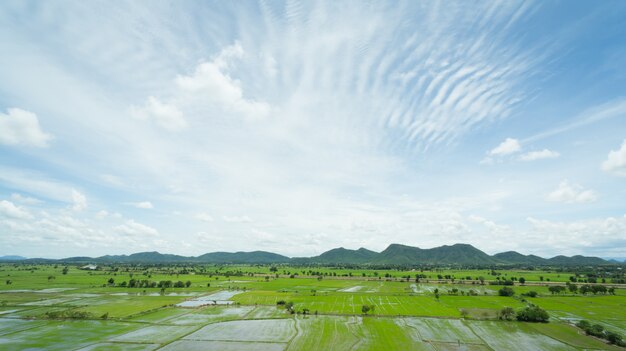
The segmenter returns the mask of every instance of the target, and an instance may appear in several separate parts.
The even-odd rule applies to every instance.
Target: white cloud
[[[471,222],[481,224],[485,226],[492,234],[498,235],[507,233],[511,233],[511,228],[505,225],[500,225],[492,221],[479,216],[471,215],[467,217]]]
[[[101,176],[100,174],[100,179],[110,185],[117,187],[121,187],[125,185],[122,179],[119,177],[113,175],[107,174],[102,174]]]
[[[625,139],[621,146],[618,150],[611,150],[608,155],[607,159],[602,164],[602,170],[609,173],[619,176],[626,176],[626,141]]]
[[[222,218],[225,222],[234,223],[247,223],[252,222],[252,219],[250,217],[243,215],[245,216],[223,216]]]
[[[128,203],[131,205],[137,208],[144,209],[152,209],[154,208],[152,203],[149,201],[144,201],[140,202],[134,202]]]
[[[540,151],[532,151],[524,154],[520,156],[520,160],[525,161],[532,161],[536,160],[545,159],[556,158],[560,156],[560,153],[548,149],[544,149]]]
[[[159,234],[157,230],[153,228],[143,224],[136,222],[133,220],[127,220],[124,224],[114,227],[114,230],[119,233],[128,235],[133,236],[158,236]]]
[[[165,103],[150,95],[144,105],[139,107],[132,106],[130,110],[132,116],[142,120],[150,120],[157,124],[160,127],[172,131],[179,131],[187,128],[188,124],[183,114],[176,105]]]
[[[42,131],[36,114],[28,111],[17,108],[9,108],[6,114],[0,112],[0,143],[8,145],[20,145],[38,147],[47,147],[53,136]]]
[[[518,140],[513,138],[507,138],[506,140],[490,151],[489,150],[489,155],[494,156],[504,156],[512,154],[521,151],[521,146]]]
[[[44,202],[40,200],[32,197],[24,196],[20,194],[16,193],[11,194],[11,199],[18,202],[29,205],[35,205],[43,203]]]
[[[598,197],[597,193],[592,190],[588,190],[584,189],[581,185],[577,184],[570,184],[568,180],[563,180],[559,185],[556,190],[547,195],[546,200],[554,202],[575,203],[587,203],[596,201]]]
[[[104,210],[97,211],[96,218],[100,220],[105,218],[109,216],[109,215],[108,211]]]
[[[6,200],[0,200],[0,215],[7,217],[19,219],[29,219],[33,218],[32,214],[31,214],[25,209],[19,206],[17,206],[11,202]]]
[[[523,240],[526,248],[535,251],[551,252],[550,255],[554,255],[554,247],[558,248],[558,254],[570,255],[585,252],[589,255],[608,256],[624,256],[624,247],[626,247],[626,239],[623,234],[626,230],[626,216],[579,220],[567,222],[559,222],[528,217],[527,222],[532,226],[528,232],[524,233]]]
[[[72,189],[71,194],[71,198],[73,203],[71,207],[72,209],[73,210],[78,212],[84,210],[87,206],[87,199],[85,195],[81,193],[74,189]]]
[[[179,88],[183,91],[198,96],[204,101],[209,101],[214,103],[226,111],[236,113],[252,119],[260,119],[266,117],[270,112],[270,105],[265,102],[245,98],[241,84],[238,80],[232,78],[228,73],[229,69],[233,64],[234,60],[239,59],[243,56],[244,52],[242,46],[238,43],[224,48],[212,61],[199,64],[196,68],[193,74],[188,76],[180,75],[176,78],[176,82]]]
[[[210,215],[206,213],[199,213],[195,215],[195,218],[201,221],[208,222],[213,222],[214,220],[214,218]]]

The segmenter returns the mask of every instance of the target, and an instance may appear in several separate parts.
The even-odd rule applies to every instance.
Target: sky
[[[0,254],[55,258],[155,251],[194,256],[208,252],[266,250],[290,256],[313,256],[335,247],[384,250],[391,242],[427,248],[465,242],[491,254],[510,250],[547,257],[579,254],[606,257],[626,257],[626,2],[621,1],[314,1],[131,1],[11,1],[0,1]]]

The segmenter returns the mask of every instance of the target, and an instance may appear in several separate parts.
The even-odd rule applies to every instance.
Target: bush
[[[505,307],[501,309],[498,314],[498,318],[501,320],[511,320],[515,318],[516,314],[514,309],[510,307]]]
[[[544,323],[549,321],[549,317],[548,313],[544,310],[537,306],[531,305],[517,312],[517,316],[516,317],[518,321],[531,322],[540,322]]]
[[[622,345],[624,344],[622,340],[622,336],[619,334],[614,332],[608,331],[606,333],[606,338],[611,344]]]
[[[501,288],[498,292],[500,296],[512,296],[515,294],[513,289],[509,287],[503,287],[505,288]]]
[[[521,294],[523,295],[521,296],[525,296],[529,297],[534,298],[538,296],[538,293],[535,291],[530,291],[526,293]]]
[[[67,310],[61,311],[50,311],[45,313],[45,317],[51,319],[92,319],[93,317],[91,313],[83,311]],[[107,316],[108,318],[108,313]]]

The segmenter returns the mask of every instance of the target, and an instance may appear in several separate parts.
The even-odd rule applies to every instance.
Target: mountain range
[[[88,257],[72,257],[58,260],[30,259],[26,261],[47,261],[105,263],[181,263],[269,264],[276,263],[345,265],[354,264],[385,265],[453,265],[476,266],[515,265],[559,265],[593,265],[614,264],[618,262],[605,260],[601,258],[576,255],[571,257],[559,255],[548,259],[533,255],[524,255],[514,251],[509,251],[490,255],[468,244],[455,244],[426,249],[398,244],[391,244],[383,251],[377,252],[362,248],[355,250],[348,249],[341,247],[327,251],[318,256],[310,257],[296,257],[292,258],[275,253],[263,251],[241,252],[217,252],[207,253],[196,257],[167,254],[156,252],[144,252],[127,255],[108,255],[94,258]],[[18,256],[3,256],[5,261],[25,260]]]

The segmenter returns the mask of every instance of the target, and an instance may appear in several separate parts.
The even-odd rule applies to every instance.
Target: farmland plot
[[[467,322],[471,329],[487,344],[493,349],[498,350],[511,350],[521,348],[531,350],[576,350],[575,348],[538,332],[526,324],[513,322],[481,321]]]
[[[293,319],[275,319],[273,320],[242,320],[216,323],[208,325],[197,331],[185,337],[186,340],[230,341],[278,342],[286,343],[296,335],[295,323]]]
[[[160,326],[155,325],[146,327],[112,338],[111,341],[145,343],[163,343],[175,340],[185,335],[190,333],[196,329],[195,327],[175,326]]]
[[[426,318],[405,318],[401,320],[407,327],[416,329],[422,340],[426,341],[445,342],[457,342],[466,343],[483,344],[482,340],[468,327],[461,320]]]
[[[35,349],[43,350],[60,351],[74,350],[94,343],[103,342],[112,337],[133,329],[137,329],[137,326],[129,323],[124,323],[109,321],[66,321],[60,322],[55,321],[48,322],[44,325],[0,337],[0,348],[4,351]]]

